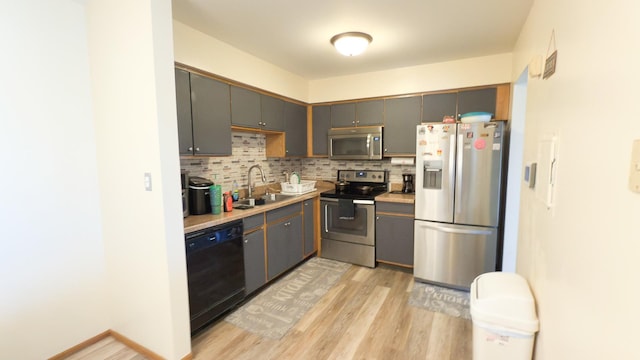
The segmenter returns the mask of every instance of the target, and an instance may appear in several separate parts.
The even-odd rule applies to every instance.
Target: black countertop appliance
[[[414,193],[414,174],[410,174],[406,173],[407,174],[402,174],[403,180],[402,193]]]
[[[210,191],[209,187],[214,183],[207,179],[200,177],[194,176],[189,178],[189,211],[190,215],[198,215],[210,213],[212,212],[210,198]]]

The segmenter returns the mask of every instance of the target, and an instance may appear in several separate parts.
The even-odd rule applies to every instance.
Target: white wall
[[[522,190],[520,237],[518,248],[518,272],[527,276],[537,300],[541,329],[537,339],[536,359],[637,359],[640,353],[637,344],[637,325],[640,320],[639,289],[636,275],[640,273],[640,229],[637,224],[640,211],[640,194],[630,192],[627,187],[632,139],[640,139],[640,124],[635,111],[638,95],[640,52],[638,48],[640,29],[637,25],[640,3],[628,0],[593,0],[586,6],[584,2],[572,0],[536,0],[514,51],[513,80],[523,70],[534,54],[546,56],[551,34],[554,29],[558,55],[556,74],[547,80],[532,80],[528,81],[524,160],[536,159],[537,143],[545,134],[557,134],[559,141],[559,160],[556,207],[548,211],[536,198],[532,191]]]
[[[97,145],[98,169],[104,230],[106,260],[112,317],[111,328],[162,356],[171,359],[179,359],[190,352],[189,320],[182,214],[181,209],[173,63],[171,9],[169,0],[130,1],[126,0],[92,0],[87,5],[89,45]],[[151,173],[153,191],[145,191],[143,178],[146,172]]]
[[[0,41],[3,51],[0,61],[3,74],[0,86],[0,357],[4,359],[45,359],[108,329],[110,323],[101,227],[94,126],[92,116],[84,5],[72,0],[42,1],[25,0],[5,3],[0,14]]]
[[[309,102],[314,103],[341,100],[440,90],[511,82],[511,73],[512,59],[511,54],[501,54],[495,55],[401,68],[385,71],[367,73],[309,81]]]
[[[308,82],[303,78],[253,56],[179,22],[174,20],[174,41],[175,61],[185,64],[268,91],[302,101],[308,102]]]

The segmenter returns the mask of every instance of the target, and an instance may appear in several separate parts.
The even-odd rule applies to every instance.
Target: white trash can
[[[475,278],[470,288],[470,309],[473,325],[473,360],[531,360],[535,334],[538,330],[538,321],[535,309],[535,302],[526,280],[518,274],[497,272],[483,274]]]

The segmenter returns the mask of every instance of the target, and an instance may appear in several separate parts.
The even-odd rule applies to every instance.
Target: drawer
[[[376,212],[396,213],[403,214],[414,215],[414,204],[398,203],[388,202],[384,202],[376,201]]]
[[[301,213],[301,202],[289,205],[276,209],[268,211],[266,216],[267,218],[267,223],[271,223],[283,218],[290,216],[297,213]]]
[[[264,224],[264,212],[259,214],[254,215],[244,218],[243,219],[244,232],[246,233],[252,229],[262,227]]]

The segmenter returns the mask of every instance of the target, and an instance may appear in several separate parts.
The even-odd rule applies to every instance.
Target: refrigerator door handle
[[[448,233],[462,234],[475,235],[488,235],[492,234],[492,229],[464,229],[449,227],[440,225],[422,224],[420,226]]]
[[[461,195],[462,189],[463,169],[463,160],[462,162],[463,154],[463,135],[459,133],[457,143],[456,164],[455,187],[455,195],[454,199],[455,205],[455,213],[457,214],[461,213],[462,193]]]

